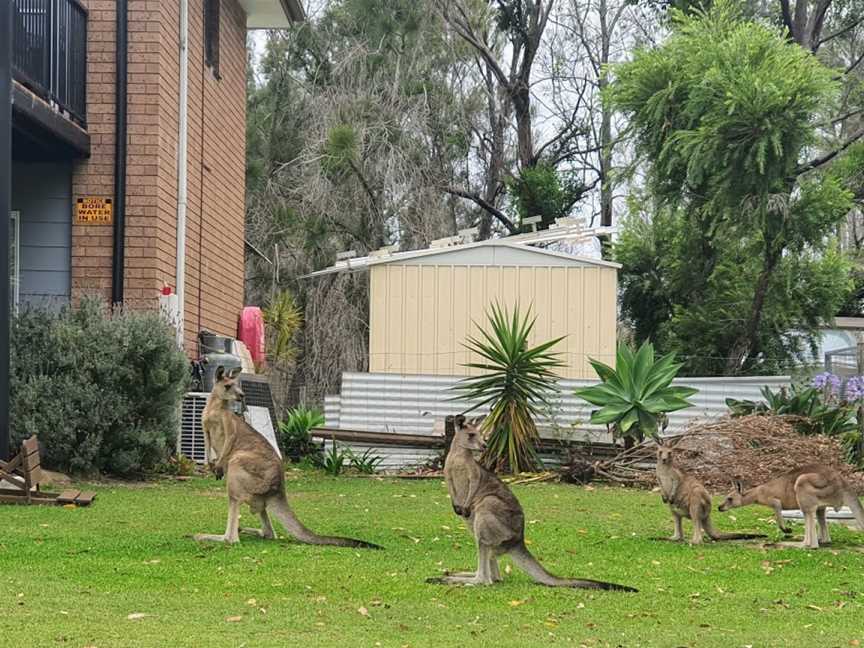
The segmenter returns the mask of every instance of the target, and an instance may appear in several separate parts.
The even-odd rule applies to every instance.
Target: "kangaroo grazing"
[[[674,465],[674,448],[660,440],[657,451],[656,474],[660,488],[662,502],[668,504],[674,520],[675,528],[670,540],[679,541],[684,540],[682,518],[692,519],[693,525],[691,544],[702,544],[704,531],[713,541],[761,538],[766,536],[757,534],[727,533],[718,532],[713,526],[710,516],[711,510],[711,497],[704,485],[696,478]]]
[[[783,509],[799,509],[804,513],[805,527],[804,538],[802,546],[806,548],[818,548],[820,543],[826,544],[831,542],[825,511],[829,505],[836,510],[844,505],[848,506],[854,514],[859,529],[864,530],[864,509],[857,497],[836,469],[822,464],[810,464],[789,471],[774,479],[753,488],[745,488],[741,480],[734,481],[734,488],[719,507],[720,512],[753,504],[759,504],[773,509],[778,526],[784,534],[790,534],[792,530],[783,523],[782,514]]]
[[[511,491],[498,477],[475,460],[472,452],[484,449],[484,443],[480,428],[480,418],[466,424],[465,416],[457,416],[456,430],[445,464],[444,473],[454,512],[465,519],[468,530],[475,538],[478,554],[478,567],[476,572],[460,573],[426,580],[431,583],[478,585],[490,585],[501,580],[497,559],[501,554],[509,554],[517,566],[524,570],[535,582],[546,586],[629,591],[639,591],[630,587],[601,581],[559,578],[547,572],[526,547],[524,539],[524,515],[522,507]]]
[[[275,539],[275,533],[267,512],[272,513],[291,535],[301,542],[309,544],[381,549],[377,545],[357,539],[318,535],[304,526],[293,513],[286,498],[283,462],[269,442],[241,417],[232,411],[233,404],[245,398],[238,380],[239,369],[228,373],[220,365],[216,373],[216,382],[203,412],[202,419],[204,431],[206,459],[217,478],[225,477],[228,492],[229,506],[227,527],[224,535],[197,534],[194,538],[200,541],[215,541],[233,544],[239,542],[239,513],[241,504],[248,504],[251,510],[260,516],[263,529],[243,529],[243,531],[268,539]]]

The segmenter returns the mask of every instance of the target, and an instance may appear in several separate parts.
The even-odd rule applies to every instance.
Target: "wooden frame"
[[[0,503],[49,505],[68,504],[83,506],[89,505],[95,497],[95,493],[84,493],[77,490],[67,490],[58,495],[54,493],[46,493],[39,490],[39,486],[43,478],[41,466],[40,450],[38,438],[34,435],[24,441],[20,452],[8,462],[0,461],[0,481],[7,481],[13,488],[0,488]]]

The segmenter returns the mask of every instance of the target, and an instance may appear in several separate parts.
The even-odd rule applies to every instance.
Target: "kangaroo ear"
[[[736,479],[736,480],[733,481],[734,487],[735,489],[738,493],[743,495],[744,487],[742,481]]]
[[[234,379],[238,376],[239,376],[242,371],[242,367],[235,367],[230,370],[230,371],[228,375],[229,378]]]
[[[215,374],[215,380],[218,382],[223,380],[225,373],[225,369],[223,365],[219,365],[216,369]]]
[[[457,429],[461,429],[464,427],[465,423],[465,416],[461,414],[458,415],[454,417],[454,422]]]
[[[483,422],[485,420],[486,416],[476,416],[478,417],[474,417],[471,421],[470,424],[475,427],[479,427]]]

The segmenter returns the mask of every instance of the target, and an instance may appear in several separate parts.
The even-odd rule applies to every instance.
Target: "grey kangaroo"
[[[501,580],[497,559],[500,555],[509,554],[517,566],[524,570],[535,582],[546,586],[629,591],[639,591],[631,587],[595,580],[559,578],[549,573],[527,549],[524,539],[524,515],[522,507],[511,491],[498,477],[475,460],[472,452],[483,450],[484,444],[479,418],[467,423],[463,415],[456,418],[456,431],[445,464],[444,472],[454,512],[465,519],[466,525],[475,539],[478,553],[478,567],[476,572],[460,573],[426,580],[432,583],[475,585],[490,585]]]
[[[674,518],[675,530],[670,540],[679,541],[684,540],[682,518],[691,519],[693,524],[692,544],[702,544],[704,531],[712,540],[729,540],[763,538],[765,535],[736,533],[721,533],[714,528],[710,517],[711,509],[711,497],[704,485],[696,478],[680,469],[674,462],[674,446],[661,440],[658,444],[656,470],[662,501],[667,503]]]
[[[753,504],[759,504],[773,509],[778,526],[785,535],[792,532],[784,523],[781,515],[784,509],[801,509],[805,518],[804,548],[818,548],[820,543],[826,544],[831,542],[826,516],[827,506],[836,509],[844,505],[848,506],[855,516],[859,529],[864,530],[864,509],[857,497],[836,469],[820,464],[810,464],[791,470],[772,480],[752,488],[745,488],[740,480],[734,481],[734,488],[719,507],[720,512]]]
[[[239,542],[239,515],[241,505],[245,503],[260,517],[263,528],[242,530],[272,540],[275,536],[268,512],[274,515],[287,531],[299,541],[308,544],[380,549],[378,545],[357,539],[319,535],[303,525],[290,508],[286,497],[283,461],[266,439],[230,409],[233,403],[244,398],[237,371],[226,372],[220,365],[216,373],[216,382],[203,412],[203,423],[207,461],[217,478],[226,478],[229,504],[226,531],[223,535],[197,534],[195,540],[223,542],[231,544]]]

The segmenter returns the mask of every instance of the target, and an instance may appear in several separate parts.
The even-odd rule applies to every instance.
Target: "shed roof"
[[[302,278],[314,277],[343,272],[357,272],[365,270],[372,266],[390,264],[435,265],[437,260],[441,263],[459,265],[522,265],[545,266],[593,266],[617,269],[622,265],[608,261],[572,255],[564,253],[507,241],[507,239],[493,239],[485,241],[393,253],[374,253],[368,256],[343,260],[327,268],[306,275]]]
[[[286,28],[293,22],[299,22],[305,20],[305,13],[301,0],[238,0],[240,4],[246,13],[247,17],[247,29],[265,29]]]

